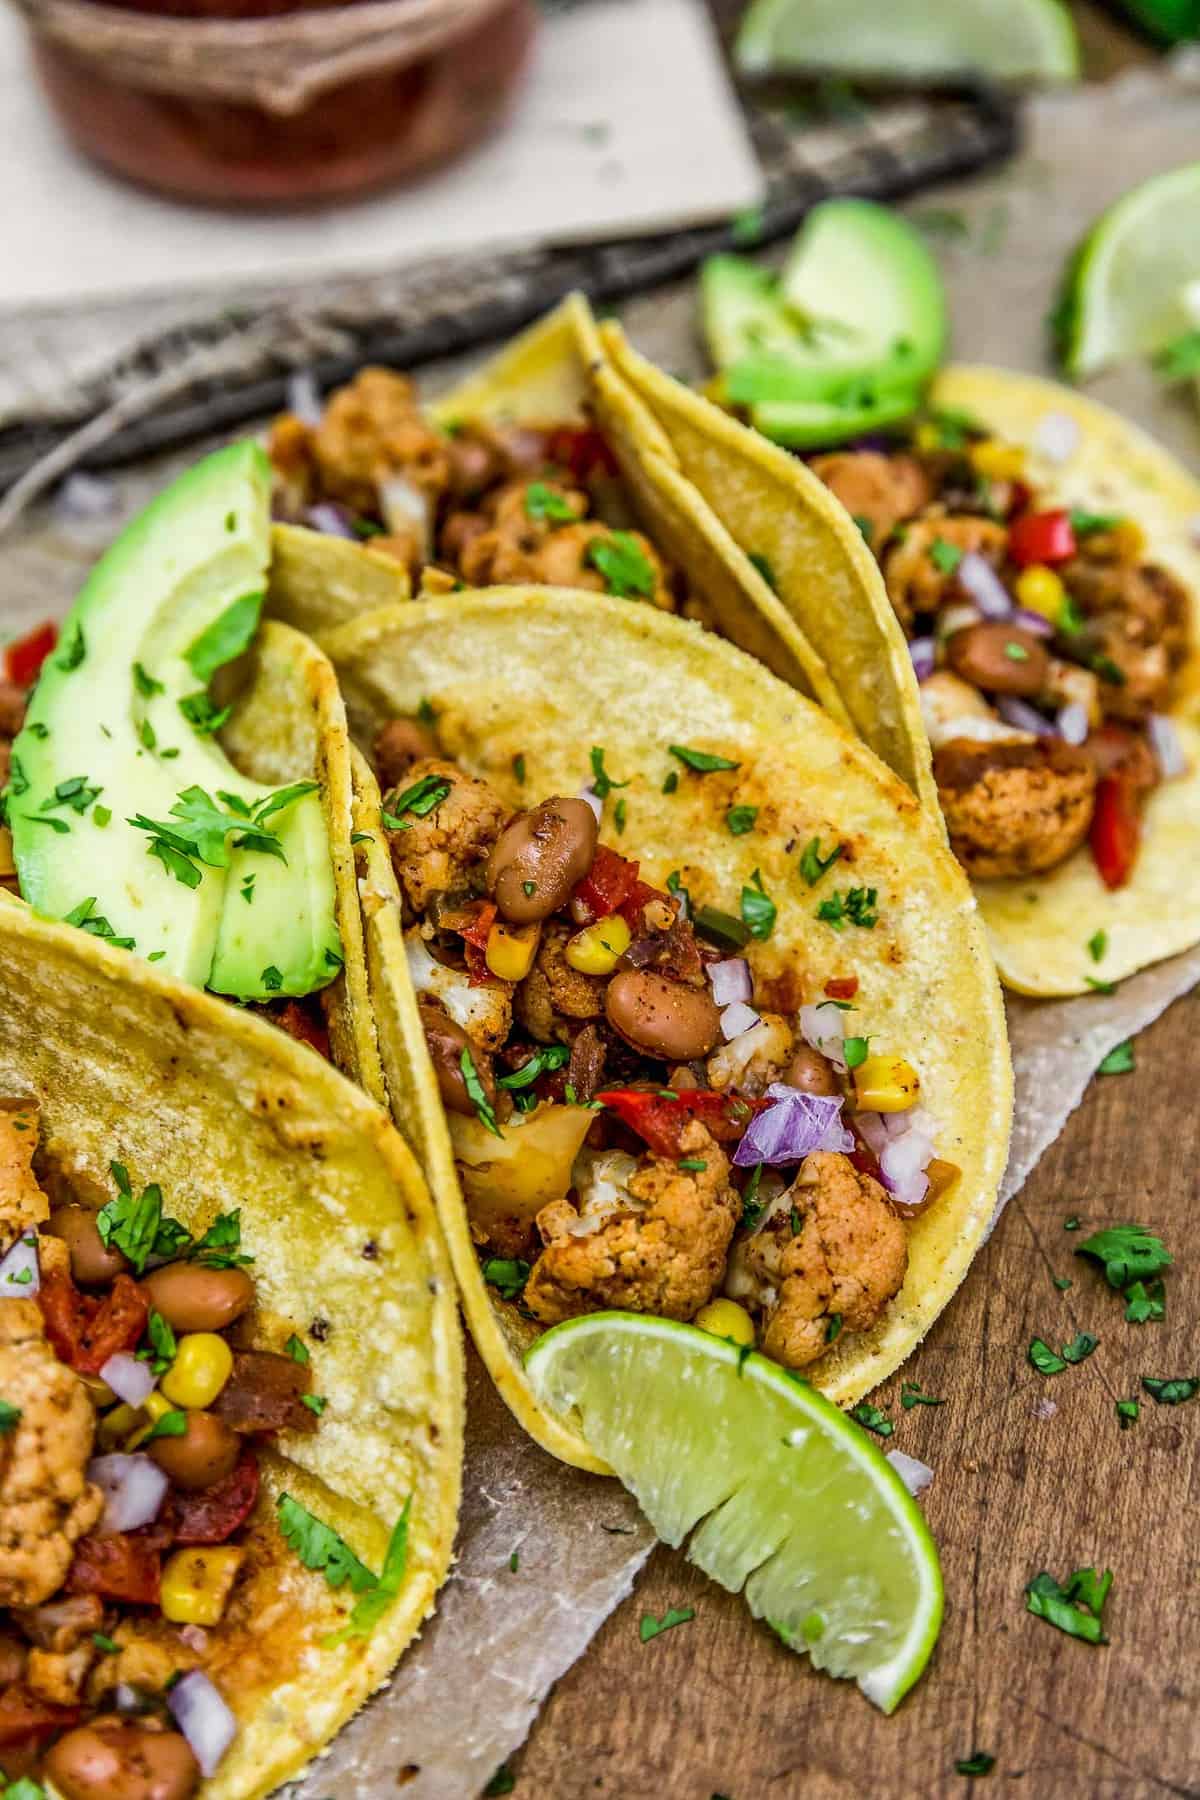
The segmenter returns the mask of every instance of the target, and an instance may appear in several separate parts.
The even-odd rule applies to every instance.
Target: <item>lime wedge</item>
[[[850,76],[882,76],[890,81],[933,80],[968,70],[981,70],[1002,81],[1059,82],[1077,78],[1079,67],[1077,40],[1069,12],[1058,0],[895,0],[884,6],[877,0],[754,0],[743,20],[735,45],[735,60],[744,74],[816,70]]]
[[[1126,194],[1097,220],[1070,262],[1054,321],[1060,356],[1067,373],[1085,377],[1125,357],[1156,353],[1191,324],[1184,298],[1190,284],[1200,278],[1200,165],[1200,161],[1154,177]]]
[[[587,1441],[632,1492],[661,1539],[677,1547],[692,1532],[688,1558],[730,1591],[743,1590],[753,1615],[768,1620],[785,1642],[832,1675],[854,1679],[870,1701],[889,1714],[921,1674],[938,1635],[944,1598],[937,1552],[923,1517],[895,1472],[858,1426],[812,1388],[767,1359],[688,1325],[630,1313],[607,1312],[566,1321],[539,1338],[526,1357],[527,1372],[540,1399],[559,1412],[575,1409]]]

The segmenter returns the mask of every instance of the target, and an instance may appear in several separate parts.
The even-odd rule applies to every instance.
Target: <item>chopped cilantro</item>
[[[517,1573],[519,1566],[519,1553],[515,1549],[510,1555],[508,1567],[511,1573]]]
[[[1136,1065],[1133,1045],[1130,1040],[1126,1040],[1113,1048],[1097,1066],[1097,1074],[1106,1076],[1121,1074],[1133,1071]]]
[[[1189,379],[1200,373],[1200,330],[1190,330],[1173,339],[1153,357],[1155,370],[1164,381],[1175,382]]]
[[[1200,1377],[1190,1378],[1154,1378],[1142,1377],[1142,1387],[1157,1404],[1175,1405],[1184,1403],[1192,1399],[1200,1388]]]
[[[707,1169],[707,1160],[700,1158],[685,1158],[679,1160],[678,1165],[679,1169],[691,1172],[700,1172]]]
[[[147,1323],[147,1335],[149,1339],[149,1348],[138,1352],[138,1359],[151,1362],[154,1374],[158,1376],[166,1372],[177,1355],[177,1339],[172,1327],[162,1314],[151,1308]]]
[[[857,886],[844,891],[838,891],[820,903],[816,910],[816,917],[831,925],[836,931],[841,931],[848,922],[862,929],[873,929],[878,919],[876,889]]]
[[[642,1614],[639,1626],[639,1640],[644,1644],[666,1631],[693,1619],[695,1615],[695,1608],[688,1607],[680,1609],[670,1607],[660,1620],[649,1613]]]
[[[742,1211],[740,1223],[743,1229],[749,1232],[753,1231],[759,1223],[765,1210],[765,1202],[759,1201],[758,1196],[764,1166],[761,1162],[755,1165],[742,1193]]]
[[[427,774],[398,795],[394,803],[394,811],[385,810],[381,812],[382,822],[388,830],[400,832],[411,829],[416,818],[430,815],[444,801],[451,791],[451,782],[443,777]],[[406,819],[405,814],[413,815]]]
[[[735,770],[740,766],[738,762],[716,754],[698,750],[685,746],[671,744],[668,748],[669,753],[691,770],[698,773]]]
[[[1051,1575],[1043,1571],[1025,1589],[1027,1610],[1067,1634],[1093,1644],[1103,1644],[1102,1613],[1114,1578],[1107,1569],[1101,1577],[1093,1567],[1076,1571],[1062,1588]]]
[[[743,886],[741,896],[741,914],[742,920],[751,937],[758,941],[764,941],[770,937],[776,923],[777,907],[765,891],[760,870],[754,869],[751,885]]]
[[[40,811],[47,812],[63,805],[80,815],[84,814],[95,799],[103,790],[98,786],[89,786],[85,776],[76,776],[57,783],[52,796],[43,801]]]
[[[1095,992],[1106,995],[1113,995],[1118,987],[1115,981],[1102,979],[1090,976],[1085,976],[1085,980],[1088,987]]]
[[[1053,1285],[1060,1291],[1066,1292],[1072,1287],[1073,1283],[1070,1279],[1057,1276],[1053,1278]]]
[[[5,1400],[0,1399],[0,1435],[12,1432],[19,1423],[23,1415],[22,1409]]]
[[[86,645],[82,629],[76,621],[71,636],[63,645],[55,661],[56,666],[66,672],[72,671],[82,664],[86,656]]]
[[[284,1348],[287,1355],[298,1364],[308,1366],[311,1360],[309,1351],[301,1339],[294,1333],[289,1336]]]
[[[501,1139],[503,1135],[498,1125],[494,1108],[481,1081],[470,1047],[464,1044],[460,1058],[460,1068],[468,1096],[475,1108],[478,1118],[488,1131]]]
[[[24,814],[23,816],[27,822],[46,826],[52,829],[55,833],[60,835],[69,833],[70,827],[66,821],[47,815],[34,815]]]
[[[526,778],[526,759],[524,753],[517,753],[512,759],[512,767],[514,776],[518,784],[524,785]]]
[[[1081,1331],[1071,1342],[1063,1346],[1062,1356],[1067,1364],[1077,1365],[1091,1355],[1097,1347],[1099,1340],[1091,1334]]]
[[[843,1055],[848,1069],[853,1069],[861,1065],[866,1059],[869,1053],[869,1037],[863,1036],[855,1036],[844,1038],[842,1047]]]
[[[726,826],[732,836],[745,835],[754,829],[759,809],[748,805],[739,805],[730,808],[726,815]]]
[[[761,239],[764,228],[765,217],[762,205],[754,205],[735,214],[730,223],[730,240],[736,248],[748,248],[758,243]]]
[[[92,935],[110,942],[114,947],[130,950],[135,947],[135,940],[131,937],[117,936],[108,920],[94,912],[97,897],[91,896],[82,901],[68,914],[64,916],[63,922],[82,929]]]
[[[831,1344],[836,1341],[841,1332],[843,1323],[842,1314],[834,1313],[828,1316],[825,1334],[825,1342]]]
[[[143,718],[138,727],[138,734],[140,741],[145,749],[152,751],[157,747],[157,741],[156,734],[148,718]]]
[[[1029,652],[1027,648],[1018,643],[1010,641],[1004,645],[1003,655],[1009,660],[1020,663],[1029,660]]]
[[[484,1800],[496,1800],[513,1792],[516,1784],[516,1778],[512,1770],[505,1764],[501,1764],[496,1770],[483,1790]]]
[[[1126,682],[1126,676],[1120,667],[1107,655],[1100,654],[1092,657],[1090,663],[1092,670],[1103,680],[1114,686],[1124,686]]]
[[[267,965],[261,972],[261,978],[264,989],[268,992],[278,992],[282,991],[283,977],[281,971],[274,965]]]
[[[162,1437],[181,1437],[186,1434],[188,1425],[188,1413],[181,1409],[172,1409],[154,1420],[142,1443],[146,1444]]]
[[[1081,1227],[1081,1222],[1078,1216],[1072,1216],[1064,1220],[1063,1229],[1070,1232],[1078,1231]]]
[[[364,831],[357,831],[351,834],[350,842],[353,846],[362,843],[372,843],[375,841],[372,834]]]
[[[872,543],[874,535],[874,523],[867,515],[857,514],[851,514],[853,521],[868,546]]]
[[[1115,1401],[1115,1408],[1120,1430],[1127,1430],[1137,1423],[1140,1415],[1140,1404],[1137,1398]]]
[[[1141,1281],[1135,1281],[1125,1291],[1126,1302],[1125,1321],[1138,1324],[1153,1321],[1161,1321],[1165,1316],[1165,1297],[1164,1284],[1161,1278],[1147,1285]]]
[[[849,1416],[866,1429],[879,1437],[887,1439],[894,1433],[894,1424],[880,1409],[863,1400],[852,1409]]]
[[[614,825],[618,834],[623,834],[627,820],[627,802],[623,796],[616,803],[614,810]]]
[[[200,735],[212,735],[226,723],[232,711],[232,706],[217,708],[203,689],[180,698],[179,709],[184,718]]]
[[[509,1074],[498,1078],[497,1085],[508,1090],[518,1090],[527,1088],[543,1074],[555,1071],[563,1066],[569,1059],[570,1052],[567,1046],[556,1044],[538,1048],[524,1064]]]
[[[603,747],[593,746],[588,754],[593,774],[592,791],[596,797],[603,802],[612,791],[630,786],[629,781],[617,781],[608,774],[604,766],[605,754]]]
[[[137,1199],[133,1194],[128,1173],[123,1164],[114,1162],[109,1165],[118,1189],[118,1196],[101,1208],[96,1217],[97,1230],[105,1246],[114,1248],[127,1258],[136,1276],[141,1274],[150,1258],[170,1259],[179,1255],[182,1248],[192,1243],[190,1235],[179,1222],[163,1214],[161,1187],[155,1183],[148,1184]]]
[[[252,872],[245,876],[239,890],[241,898],[247,903],[253,902],[256,874]]]
[[[257,631],[262,607],[265,597],[264,593],[251,593],[237,599],[201,632],[185,652],[185,658],[195,678],[206,686],[216,671],[243,653],[252,641]]]
[[[776,579],[772,565],[766,556],[757,552],[750,552],[747,559],[766,583],[773,591],[777,591]]]
[[[117,1653],[119,1646],[112,1638],[101,1632],[94,1632],[92,1636],[92,1642],[97,1649],[110,1654]]]
[[[275,1506],[281,1534],[306,1568],[324,1574],[330,1587],[336,1589],[348,1585],[353,1594],[361,1594],[376,1586],[376,1578],[333,1530],[284,1492],[279,1495]]]
[[[602,576],[608,593],[616,597],[652,599],[655,589],[655,569],[630,531],[613,530],[607,538],[595,538],[590,541],[585,552],[585,562]]]
[[[800,856],[800,873],[810,888],[818,884],[823,877],[843,853],[844,847],[841,843],[836,844],[828,856],[822,857],[820,850],[820,837],[814,837],[809,842]]]
[[[1080,508],[1070,508],[1069,518],[1072,529],[1077,537],[1111,531],[1123,523],[1122,517],[1118,515],[1094,513]]]
[[[1085,620],[1073,596],[1066,592],[1061,605],[1056,622],[1058,631],[1065,636],[1076,636],[1083,628]]]
[[[1127,1224],[1103,1229],[1093,1234],[1077,1248],[1076,1254],[1087,1257],[1103,1266],[1107,1282],[1113,1288],[1123,1290],[1132,1282],[1144,1282],[1160,1275],[1174,1261],[1161,1239],[1137,1225]]]
[[[135,661],[132,666],[134,684],[139,695],[147,699],[164,692],[164,684],[149,674],[141,662]]]
[[[492,1257],[484,1261],[482,1271],[484,1281],[496,1288],[504,1300],[515,1300],[522,1292],[530,1274],[530,1265],[522,1259],[516,1258],[505,1259]]]
[[[1027,1353],[1028,1360],[1037,1371],[1045,1377],[1064,1371],[1068,1365],[1065,1359],[1057,1354],[1039,1337],[1035,1337],[1030,1343]]]
[[[671,769],[666,776],[663,782],[661,790],[663,794],[668,795],[672,794],[677,790],[679,783],[679,776],[677,771]]]
[[[567,500],[550,486],[541,481],[533,481],[527,487],[525,493],[525,510],[527,518],[538,522],[561,523],[575,522],[578,516]]]
[[[95,825],[102,828],[107,826],[110,822],[112,817],[111,809],[97,803],[92,810],[92,818]]]
[[[327,1396],[310,1393],[305,1393],[300,1396],[303,1405],[318,1417],[322,1415],[328,1404]]]
[[[954,573],[963,557],[963,550],[939,537],[934,539],[928,551],[929,559],[940,573],[949,575]]]
[[[992,1754],[976,1749],[969,1757],[957,1760],[955,1764],[955,1770],[958,1775],[966,1777],[986,1776],[994,1767],[996,1759]]]
[[[909,1410],[918,1405],[939,1406],[946,1403],[943,1399],[927,1395],[915,1382],[904,1381],[902,1385],[901,1394],[901,1405],[904,1410]]]

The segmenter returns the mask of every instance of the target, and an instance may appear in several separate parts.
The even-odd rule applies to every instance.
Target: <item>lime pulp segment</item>
[[[1060,0],[894,0],[883,6],[876,0],[754,0],[743,20],[735,45],[736,62],[745,74],[818,69],[846,75],[874,75],[897,79],[933,79],[969,69],[981,70],[1002,81],[1072,81],[1079,71],[1078,45],[1070,14]]]
[[[833,1676],[855,1679],[867,1698],[889,1714],[920,1675],[938,1635],[944,1598],[937,1552],[923,1517],[894,1470],[855,1424],[810,1386],[769,1360],[688,1325],[612,1311],[571,1320],[548,1331],[527,1354],[527,1371],[540,1398],[557,1411],[575,1409],[588,1444],[614,1469],[663,1540],[678,1547],[691,1532],[688,1558],[728,1590],[742,1590],[754,1616],[767,1620],[785,1641]]]

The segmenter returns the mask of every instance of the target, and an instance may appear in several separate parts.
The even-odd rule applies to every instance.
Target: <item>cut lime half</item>
[[[743,20],[735,45],[736,64],[746,74],[810,71],[886,78],[890,81],[931,81],[970,70],[984,71],[1000,81],[1048,83],[1070,81],[1079,73],[1078,45],[1070,14],[1060,0],[893,0],[885,6],[878,0],[754,0]]]
[[[630,1313],[608,1312],[573,1319],[553,1328],[532,1346],[525,1363],[536,1392],[555,1411],[575,1411],[587,1442],[614,1470],[634,1496],[661,1539],[677,1547],[692,1532],[688,1558],[729,1591],[742,1590],[753,1614],[768,1621],[784,1641],[831,1675],[854,1679],[871,1702],[889,1714],[919,1677],[937,1640],[944,1598],[937,1550],[920,1511],[887,1461],[854,1423],[807,1384],[769,1360],[688,1325]]]
[[[1087,376],[1126,357],[1155,353],[1192,324],[1183,299],[1191,284],[1200,278],[1200,161],[1152,178],[1123,196],[1096,221],[1070,263],[1054,320],[1062,366],[1073,376]]]

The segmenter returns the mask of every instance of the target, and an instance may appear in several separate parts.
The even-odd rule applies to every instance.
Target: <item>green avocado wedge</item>
[[[182,979],[244,1000],[310,993],[327,984],[341,967],[329,836],[315,782],[300,782],[279,791],[240,775],[215,736],[227,713],[208,692],[213,675],[248,649],[258,628],[271,555],[270,467],[261,449],[245,441],[218,452],[188,470],[135,519],[94,568],[64,624],[58,649],[44,667],[13,750],[7,807],[22,895],[42,915],[66,920],[155,962]],[[253,905],[242,893],[249,875]]]

